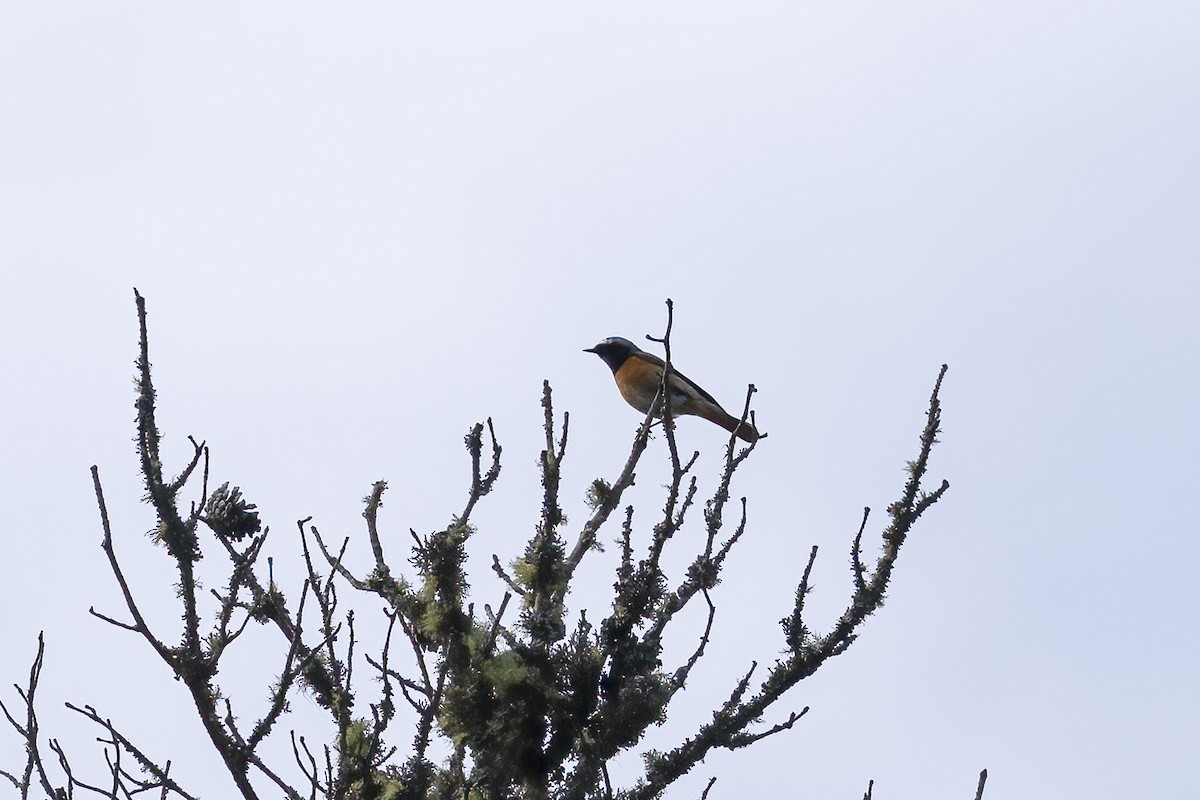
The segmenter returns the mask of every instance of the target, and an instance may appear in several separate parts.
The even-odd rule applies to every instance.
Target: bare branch
[[[81,707],[66,702],[66,707],[104,728],[109,738],[107,742],[114,747],[112,764],[114,784],[118,781],[119,774],[138,784],[140,791],[161,787],[164,792],[173,792],[186,800],[195,800],[194,796],[186,791],[173,779],[169,777],[170,765],[169,761],[160,767],[125,736],[118,731],[110,719],[100,716],[94,707],[88,705]],[[120,769],[120,752],[127,752],[134,760],[140,770],[151,778],[147,781],[140,780]]]
[[[503,597],[499,610],[492,618],[492,627],[483,652],[490,654],[494,649],[496,642],[497,636],[501,629],[501,621],[505,611],[511,599],[512,595],[506,591]],[[490,616],[491,612],[490,607],[485,607]]]
[[[703,655],[709,642],[716,609],[706,588],[702,592],[708,608],[706,623],[698,644],[688,661],[676,670],[671,681],[671,690],[672,694],[685,686],[687,678],[691,670]]]
[[[511,591],[519,596],[524,596],[525,590],[511,578],[503,567],[498,556],[499,555],[493,554],[492,570],[504,581]]]
[[[4,773],[14,784],[25,799],[33,785],[32,781],[35,770],[41,787],[51,798],[59,795],[53,787],[46,771],[39,745],[40,728],[35,708],[35,699],[44,662],[44,633],[39,631],[37,652],[31,666],[28,680],[24,689],[19,686],[15,687],[25,704],[25,725],[19,724],[1,700],[0,709],[9,723],[25,741],[26,761],[20,780],[8,773]]]
[[[987,770],[983,769],[980,773],[975,796],[975,800],[982,800],[984,790],[988,775]]]
[[[382,503],[382,497],[387,488],[387,482],[381,480],[373,484],[371,492],[365,499],[366,506],[363,515],[367,523],[369,541],[376,561],[376,572],[381,575],[388,574],[389,570],[385,559],[382,545],[377,526],[377,518],[378,510]]]
[[[797,721],[808,713],[809,707],[805,706],[800,712],[790,712],[788,719],[783,722],[779,723],[764,731],[752,734],[744,733],[731,735],[724,746],[728,749],[735,749],[747,746],[757,741],[785,730],[790,730]]]
[[[96,615],[112,624],[140,633],[157,653],[164,662],[174,670],[176,666],[174,653],[151,632],[134,599],[115,553],[110,522],[97,467],[93,465],[91,470],[103,531],[102,548],[108,559],[110,567],[117,581],[129,611],[134,620],[134,625],[130,626],[107,617]]]
[[[870,508],[865,506],[861,522],[853,541],[851,554],[852,572],[856,592],[866,592],[866,579],[864,567],[861,560],[861,544],[862,536],[870,515]]]

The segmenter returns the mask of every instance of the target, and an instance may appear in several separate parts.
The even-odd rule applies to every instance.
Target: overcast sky
[[[687,800],[717,775],[712,797],[858,798],[873,777],[876,798],[968,798],[986,766],[989,799],[1168,797],[1193,784],[1199,710],[1196,516],[1200,228],[1200,5],[1182,2],[934,2],[882,3],[435,4],[206,3],[200,11],[168,4],[8,2],[0,10],[0,465],[0,693],[10,705],[44,629],[48,655],[40,693],[43,726],[89,768],[98,766],[94,735],[62,702],[93,703],[206,799],[231,793],[182,690],[142,642],[87,615],[88,607],[121,616],[120,598],[104,561],[88,466],[100,466],[122,557],[164,639],[178,622],[165,555],[149,543],[131,438],[136,330],[132,286],[146,295],[167,457],[181,467],[190,434],[212,446],[214,481],[238,483],[271,525],[284,588],[297,593],[295,520],[309,516],[333,537],[353,533],[352,557],[366,564],[360,500],[375,479],[391,483],[382,523],[400,562],[408,529],[434,531],[461,507],[469,473],[461,436],[490,414],[506,452],[501,483],[477,513],[472,599],[495,604],[502,591],[486,565],[518,556],[538,517],[541,380],[573,420],[562,494],[575,532],[589,481],[618,473],[640,417],[622,402],[603,363],[580,350],[609,335],[661,334],[669,298],[675,299],[674,362],[732,410],[753,381],[762,443],[733,486],[749,498],[750,526],[718,589],[715,642],[654,744],[665,748],[700,725],[752,659],[771,663],[808,548],[819,544],[812,623],[828,626],[849,597],[848,544],[864,504],[881,512],[899,493],[937,368],[948,362],[943,437],[930,474],[953,485],[904,547],[886,604],[850,651],[796,688],[767,724],[806,704],[813,710],[792,731],[705,762],[667,795]],[[282,656],[266,633],[221,678],[252,719]],[[571,607],[602,615],[616,548],[587,561]],[[711,491],[724,434],[701,420],[680,421],[680,446],[702,450],[703,487]],[[665,456],[657,440],[633,498],[650,524]],[[0,769],[20,768],[21,740],[0,730]],[[312,701],[298,697],[291,727],[321,718]],[[701,530],[678,537],[673,564],[684,563]],[[701,621],[673,642],[685,658]]]

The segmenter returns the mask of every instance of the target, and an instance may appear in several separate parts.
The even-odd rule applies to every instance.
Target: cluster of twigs
[[[350,538],[333,547],[306,518],[298,523],[306,573],[293,603],[276,584],[269,562],[265,581],[259,564],[270,529],[260,529],[257,511],[227,484],[210,491],[208,448],[192,439],[193,457],[175,479],[164,476],[149,359],[145,302],[136,295],[141,340],[138,363],[137,442],[148,499],[158,517],[154,539],[165,548],[176,572],[182,627],[175,645],[151,629],[121,569],[97,469],[92,469],[104,536],[102,546],[125,601],[127,621],[93,611],[97,617],[142,637],[191,695],[199,721],[242,798],[300,798],[651,800],[715,749],[736,749],[793,727],[807,707],[770,724],[760,722],[789,689],[853,643],[866,617],[881,606],[901,546],[915,522],[949,487],[924,492],[922,482],[939,427],[942,368],[932,394],[919,449],[900,499],[891,505],[880,552],[871,566],[862,559],[862,540],[870,512],[865,512],[852,548],[853,595],[831,631],[813,632],[803,618],[816,549],[812,549],[783,628],[786,652],[756,684],[757,663],[751,663],[710,720],[672,749],[646,754],[643,775],[626,788],[616,787],[608,765],[666,717],[669,705],[706,651],[717,610],[712,595],[727,556],[747,528],[746,500],[735,502],[732,531],[727,525],[734,473],[756,448],[729,437],[716,490],[702,505],[705,534],[683,577],[672,584],[662,567],[662,557],[697,505],[699,452],[682,457],[676,440],[670,393],[672,305],[662,338],[667,360],[658,401],[642,422],[625,465],[614,481],[595,480],[588,496],[592,511],[568,547],[558,487],[568,440],[568,414],[557,425],[549,383],[543,389],[545,449],[541,452],[542,514],[524,552],[507,566],[493,555],[493,568],[508,587],[499,604],[476,614],[464,566],[473,510],[499,478],[501,449],[490,421],[473,426],[465,440],[472,467],[466,504],[444,529],[424,536],[412,532],[409,578],[388,557],[378,519],[386,482],[375,483],[365,501],[364,517],[374,568],[358,575],[345,564]],[[90,706],[74,709],[105,729],[110,785],[90,785],[77,778],[57,741],[48,742],[64,777],[52,780],[33,707],[43,654],[41,641],[26,689],[18,688],[27,710],[23,722],[7,717],[26,744],[27,762],[21,774],[3,773],[25,798],[38,787],[50,797],[72,797],[78,789],[117,799],[154,791],[163,796],[193,797],[170,777],[170,761],[157,764]],[[568,618],[565,603],[575,571],[597,545],[599,532],[620,506],[649,441],[658,416],[672,466],[664,507],[644,534],[630,505],[620,513],[619,557],[611,612],[600,622]],[[247,727],[215,680],[223,657],[253,621],[278,631],[282,654],[265,713]],[[298,691],[306,692],[327,712],[336,736],[316,747],[292,731],[292,765],[268,764],[260,751]],[[197,573],[203,522],[229,560],[226,582],[207,624],[199,610]],[[383,602],[387,630],[381,641],[360,655],[353,610],[342,611],[339,586]],[[691,653],[669,668],[663,642],[667,627],[699,597],[707,611],[706,623]],[[414,721],[413,737],[402,755],[391,734],[401,702]],[[360,708],[355,666],[367,666],[379,687],[376,698]],[[199,498],[185,507],[179,495],[199,471]],[[740,418],[753,425],[750,385]]]

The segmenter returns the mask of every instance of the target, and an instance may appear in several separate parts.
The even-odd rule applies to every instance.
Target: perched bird
[[[620,392],[629,404],[642,413],[648,412],[659,391],[665,362],[660,358],[639,348],[630,341],[620,337],[610,337],[583,351],[597,354],[611,369]],[[725,411],[710,394],[672,367],[669,383],[671,414],[676,415],[696,415],[713,422],[748,442],[754,443],[761,436],[750,421],[743,422]],[[655,416],[661,416],[661,409],[656,409]]]

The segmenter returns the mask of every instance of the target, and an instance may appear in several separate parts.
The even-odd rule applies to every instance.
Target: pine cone
[[[231,490],[228,481],[212,492],[206,504],[202,519],[219,537],[237,542],[243,540],[246,536],[256,534],[261,528],[261,522],[255,504],[245,502],[241,495],[240,488],[235,486]]]

